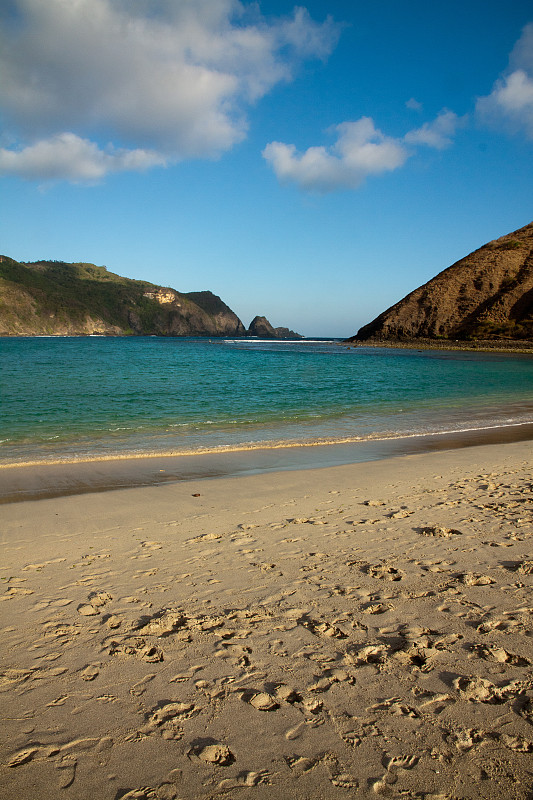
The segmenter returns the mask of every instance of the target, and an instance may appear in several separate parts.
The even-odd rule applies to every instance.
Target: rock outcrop
[[[96,334],[119,335],[204,336],[243,336],[246,331],[241,321],[221,299],[210,292],[181,293],[168,287],[162,287],[143,281],[127,279],[110,272],[104,267],[83,263],[71,264],[53,261],[20,263],[6,256],[0,256],[0,335],[79,335]]]
[[[351,341],[373,340],[456,339],[462,340],[503,338],[514,339],[533,339],[533,222],[521,229],[490,242],[446,269],[427,283],[418,288],[359,330]]]
[[[265,316],[256,316],[250,324],[248,331],[248,335],[252,336],[256,336],[260,338],[285,339],[299,339],[303,338],[301,335],[285,327],[278,327],[274,328]]]
[[[256,316],[251,322],[247,333],[251,336],[256,336],[260,338],[276,338],[274,329],[265,316]]]

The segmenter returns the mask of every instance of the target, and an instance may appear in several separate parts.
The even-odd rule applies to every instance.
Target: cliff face
[[[246,331],[242,322],[226,304],[216,295],[208,291],[201,292],[191,292],[183,296],[192,301],[206,313],[209,314],[214,323],[217,330],[217,335],[224,336],[238,336],[245,335]]]
[[[517,231],[490,242],[443,271],[427,283],[418,288],[359,330],[352,340],[387,339],[405,340],[421,338],[470,339],[510,338],[521,339],[533,338],[533,222]]]
[[[177,336],[185,335],[238,336],[245,334],[245,328],[237,316],[215,295],[209,292],[182,294],[173,289],[121,277],[95,265],[82,263],[72,264],[45,261],[25,264],[0,255],[0,335],[83,335],[95,333],[113,335],[127,334]]]

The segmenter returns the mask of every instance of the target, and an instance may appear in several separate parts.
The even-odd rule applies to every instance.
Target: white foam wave
[[[223,343],[234,344],[266,344],[283,346],[284,345],[296,345],[319,344],[339,344],[338,340],[313,339],[285,339],[281,340],[275,339],[243,338],[241,339],[222,339]]]

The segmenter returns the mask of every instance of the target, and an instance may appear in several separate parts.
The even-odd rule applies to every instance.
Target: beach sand
[[[6,800],[243,799],[366,798],[531,798],[533,789],[533,595],[532,445],[529,441],[471,447],[328,468],[187,481],[1,505],[1,701],[0,796]]]

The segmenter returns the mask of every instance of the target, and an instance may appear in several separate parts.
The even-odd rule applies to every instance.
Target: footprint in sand
[[[382,760],[383,766],[389,771],[393,768],[411,769],[417,765],[419,761],[419,757],[414,755],[394,756],[385,755]]]
[[[228,766],[235,761],[235,757],[227,745],[220,743],[213,739],[201,739],[193,742],[191,747],[186,754],[189,758],[193,756],[207,763],[219,766]]]
[[[130,688],[130,693],[134,696],[141,696],[146,690],[148,684],[156,677],[155,673],[151,674],[148,674]]]
[[[7,766],[13,768],[27,763],[33,759],[39,752],[39,748],[27,748],[22,750],[17,753],[7,762]]]
[[[350,647],[345,657],[347,661],[355,666],[361,666],[371,664],[378,665],[384,663],[389,654],[390,650],[389,646],[381,644],[375,645],[368,645],[358,648]]]
[[[397,510],[386,515],[389,519],[401,519],[406,518],[413,515],[414,511],[409,511],[404,508]]]
[[[120,800],[177,800],[178,796],[178,792],[176,788],[172,783],[164,782],[154,789],[150,787],[142,787],[128,792],[120,797]]]
[[[462,698],[474,703],[478,702],[490,704],[499,704],[505,701],[497,687],[488,680],[483,678],[479,678],[460,676],[454,680],[453,685]]]
[[[65,789],[72,785],[76,776],[77,760],[71,757],[67,756],[62,758],[56,765],[56,769],[61,770],[61,775],[58,788]]]
[[[268,712],[276,710],[280,707],[275,697],[268,693],[251,689],[244,689],[241,694],[241,699],[246,702],[254,708],[261,711]]]
[[[504,663],[522,667],[526,666],[530,666],[531,662],[527,659],[510,653],[503,648],[496,645],[472,645],[472,650],[479,658],[504,664]]]
[[[189,719],[199,713],[201,709],[192,703],[171,702],[161,706],[152,711],[145,725],[139,729],[139,733],[146,735],[150,735],[158,731],[164,739],[171,740],[179,740],[184,736],[184,731],[180,724],[182,721]]]
[[[357,747],[361,744],[362,740],[361,736],[355,731],[351,730],[350,731],[346,731],[340,734],[343,741],[353,748]]]
[[[311,632],[316,635],[321,635],[327,638],[345,639],[348,635],[338,627],[327,622],[326,621],[320,622],[309,617],[305,614],[301,618],[297,620],[297,623]]]
[[[403,574],[400,570],[390,565],[384,564],[380,564],[363,566],[361,570],[372,577],[374,577],[383,580],[394,581],[398,581],[402,580]]]
[[[515,736],[506,734],[502,734],[501,739],[506,747],[516,752],[527,753],[533,752],[533,742],[520,736]]]
[[[233,789],[237,789],[262,785],[270,785],[270,775],[265,769],[259,772],[251,771],[244,771],[238,774],[235,778],[222,780],[218,785],[218,788],[222,791],[227,791]]]
[[[309,714],[315,715],[319,714],[322,710],[324,706],[323,701],[315,697],[310,697],[302,699],[302,706],[305,712]]]
[[[491,620],[487,620],[483,622],[476,626],[476,631],[481,634],[489,634],[494,631],[502,631],[506,630],[509,626],[508,622],[504,620],[498,619]]]
[[[351,774],[344,772],[338,772],[334,769],[330,768],[329,770],[331,783],[337,788],[354,790],[359,788],[359,782]]]
[[[80,677],[85,681],[91,681],[95,679],[99,674],[100,670],[98,665],[94,664],[90,664],[83,669],[80,673]]]
[[[286,684],[276,684],[273,688],[272,692],[276,699],[291,704],[291,705],[302,700],[301,695],[292,687]]]
[[[34,594],[34,591],[26,588],[15,586],[10,586],[6,591],[0,598],[1,601],[12,599],[16,596],[24,596]]]
[[[145,634],[155,635],[162,638],[166,637],[178,632],[186,626],[187,622],[186,616],[179,610],[172,610],[164,609],[151,615],[142,616],[135,621],[132,626],[132,630]]]
[[[22,571],[26,571],[33,570],[41,571],[45,567],[49,565],[61,563],[66,561],[66,558],[60,557],[55,559],[49,560],[42,563],[36,564],[29,564],[22,568]]]
[[[393,697],[387,699],[382,702],[373,705],[366,709],[369,711],[386,711],[394,716],[401,716],[413,718],[415,719],[421,716],[415,708],[405,703],[398,697]]]
[[[290,728],[285,732],[285,738],[290,741],[294,740],[299,738],[307,727],[307,722],[304,720],[300,722],[295,726]]]
[[[112,596],[106,592],[91,592],[88,597],[88,603],[82,604],[77,607],[77,612],[84,616],[90,616],[99,615],[102,609],[108,602],[112,600]]]
[[[370,603],[365,604],[361,607],[361,611],[366,614],[379,615],[385,613],[391,609],[391,606],[387,604],[370,602]]]
[[[284,759],[291,770],[297,776],[301,775],[311,770],[322,762],[322,756],[308,757],[300,756],[296,754],[291,754],[293,755],[283,757]]]
[[[438,525],[433,525],[420,528],[415,528],[414,530],[423,535],[436,537],[441,538],[451,538],[456,535],[462,535],[462,532],[456,529],[453,529]]]
[[[356,680],[354,676],[350,675],[346,670],[338,668],[332,668],[325,671],[322,676],[319,676],[315,683],[312,684],[307,687],[307,691],[317,693],[321,693],[326,691],[336,683],[347,683],[351,685],[355,684]]]
[[[489,737],[486,731],[479,729],[460,729],[453,731],[450,735],[450,740],[460,752],[465,753],[471,750],[476,745],[486,741]]]
[[[191,538],[185,541],[185,544],[202,543],[206,542],[219,540],[222,538],[221,534],[213,533],[209,533],[207,534],[203,534],[196,537]]]
[[[118,641],[112,640],[109,644],[109,655],[116,655],[136,656],[148,663],[156,663],[164,660],[164,655],[162,650],[154,645],[147,643],[145,639],[136,637],[132,639],[126,639],[122,641]]]
[[[465,573],[457,576],[462,583],[467,586],[490,585],[496,582],[489,576],[476,573]]]

